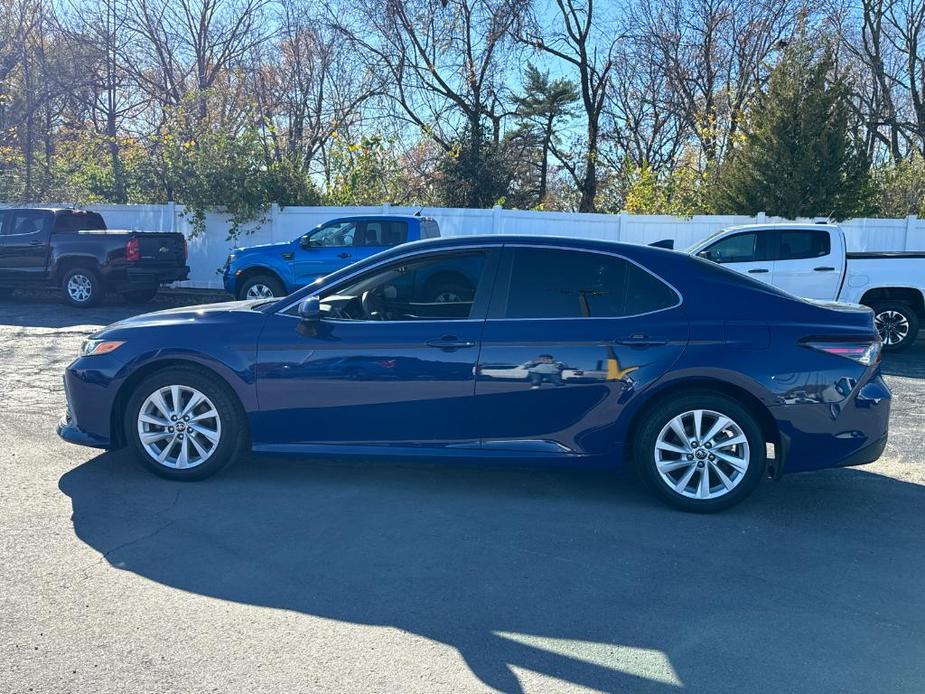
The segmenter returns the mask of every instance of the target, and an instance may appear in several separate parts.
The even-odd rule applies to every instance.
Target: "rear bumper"
[[[785,455],[781,470],[783,474],[829,468],[863,465],[878,460],[887,443],[891,393],[879,373],[853,391],[849,397],[838,403],[800,404],[779,405],[771,408],[780,430]]]
[[[109,277],[110,283],[115,285],[119,288],[124,288],[128,289],[152,287],[177,281],[182,281],[188,279],[190,270],[189,266],[173,266],[160,268],[126,268],[123,276]]]

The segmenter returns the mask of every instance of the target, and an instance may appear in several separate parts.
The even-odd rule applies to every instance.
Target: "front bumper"
[[[59,420],[56,431],[59,437],[70,443],[96,448],[107,449],[110,447],[110,441],[83,431],[76,424],[68,412]]]

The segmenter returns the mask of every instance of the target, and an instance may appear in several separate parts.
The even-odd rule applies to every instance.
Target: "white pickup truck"
[[[886,350],[899,351],[911,345],[916,339],[921,322],[925,320],[925,252],[846,252],[845,233],[835,224],[774,224],[741,226],[724,229],[691,246],[685,252],[708,259],[804,298],[862,304],[871,307]]]

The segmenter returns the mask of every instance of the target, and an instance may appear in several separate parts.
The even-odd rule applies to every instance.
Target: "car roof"
[[[371,214],[360,214],[346,215],[329,219],[319,224],[320,225],[343,221],[373,219],[387,221],[405,221],[416,220],[420,221],[433,219],[432,217],[426,216],[395,214],[369,213]]]
[[[770,230],[780,229],[791,230],[808,230],[823,229],[834,230],[838,228],[837,224],[829,223],[807,223],[755,223],[725,227],[722,231],[729,231]]]

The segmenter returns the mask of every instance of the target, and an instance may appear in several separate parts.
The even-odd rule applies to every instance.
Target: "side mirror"
[[[308,249],[312,247],[312,242],[310,236],[305,235],[301,237],[299,242],[302,249]]]
[[[319,296],[309,296],[300,303],[298,310],[299,317],[304,321],[309,321],[313,322],[321,319],[322,315]]]

